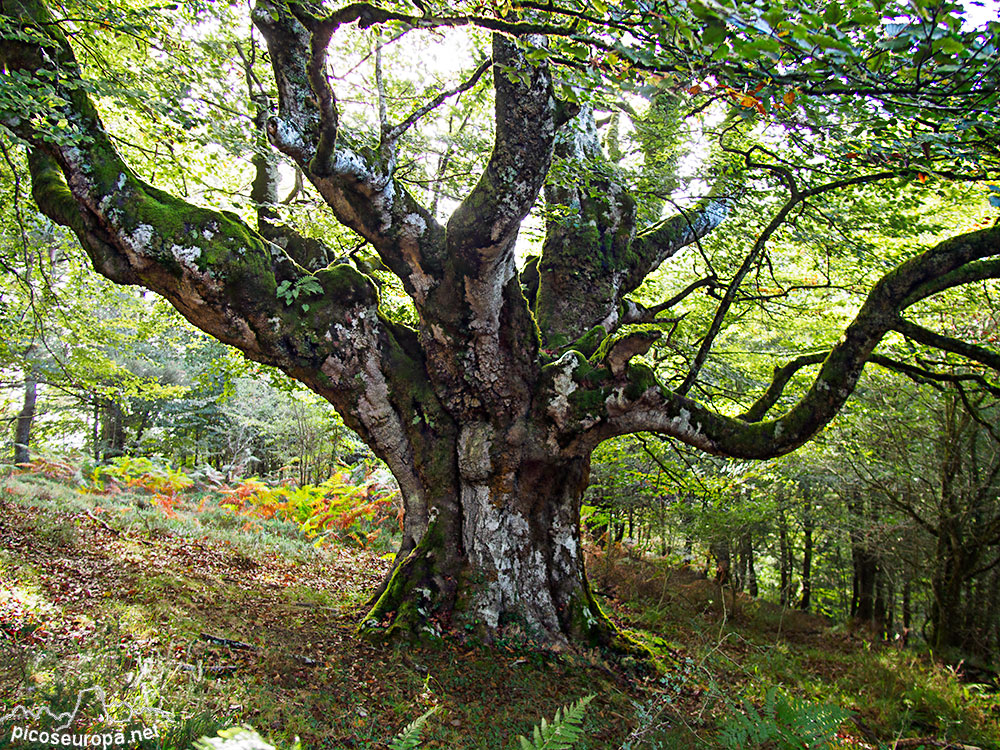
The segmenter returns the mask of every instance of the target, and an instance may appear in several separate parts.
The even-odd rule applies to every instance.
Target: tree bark
[[[455,495],[431,521],[424,536],[400,562],[366,620],[365,626],[430,630],[439,633],[459,626],[480,636],[493,637],[498,633],[516,634],[540,645],[565,645],[571,640],[606,645],[614,636],[589,589],[583,567],[578,514],[590,467],[587,458],[561,462],[525,460],[495,472],[487,470],[486,454],[494,440],[492,430],[480,427],[477,435],[464,434],[455,457],[460,468],[455,480]]]
[[[750,596],[756,598],[759,593],[757,577],[755,566],[755,559],[752,533],[748,531],[742,536],[741,553],[742,560],[741,569],[746,572],[741,581],[742,587]]]
[[[876,587],[879,574],[879,556],[870,543],[868,536],[873,519],[867,508],[865,497],[855,490],[854,496],[848,501],[851,523],[850,535],[853,571],[851,617],[860,622],[873,626],[876,618]]]
[[[931,582],[932,603],[930,616],[931,626],[931,644],[936,649],[969,647],[967,631],[963,626],[969,603],[963,600],[963,590],[976,564],[976,559],[957,533],[953,523],[940,524],[935,567]]]
[[[24,393],[22,408],[17,417],[15,427],[13,460],[16,465],[30,462],[30,448],[31,430],[36,413],[37,391],[37,380],[32,373],[26,372],[25,376]]]
[[[778,498],[778,514],[777,519],[779,543],[779,601],[784,606],[789,606],[792,602],[794,590],[794,560],[789,535],[785,498],[783,494]]]

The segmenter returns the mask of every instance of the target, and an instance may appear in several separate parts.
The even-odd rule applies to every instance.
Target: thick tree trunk
[[[494,145],[481,177],[445,224],[419,202],[399,176],[400,138],[429,109],[421,107],[395,126],[384,117],[345,136],[325,54],[334,32],[356,22],[364,28],[398,19],[397,14],[363,3],[347,4],[330,14],[308,3],[256,0],[250,17],[267,44],[278,111],[262,100],[258,122],[271,144],[295,162],[341,225],[361,236],[401,285],[418,313],[413,324],[387,318],[366,263],[349,264],[324,244],[279,224],[271,191],[277,175],[261,152],[253,190],[259,218],[255,229],[235,214],[192,205],[145,182],[121,157],[84,85],[68,38],[42,0],[22,0],[1,5],[0,66],[52,105],[45,118],[6,116],[0,126],[28,143],[33,196],[46,215],[75,231],[98,272],[121,284],[141,284],[161,295],[197,326],[255,361],[278,367],[327,399],[391,470],[399,483],[405,507],[403,540],[395,568],[368,617],[369,627],[401,630],[472,630],[490,638],[515,632],[544,644],[614,642],[614,629],[593,601],[584,574],[577,518],[591,451],[604,440],[639,431],[655,431],[717,455],[765,459],[794,450],[831,420],[849,396],[869,356],[906,307],[942,290],[996,275],[989,264],[972,264],[998,255],[999,227],[951,239],[885,274],[829,354],[800,357],[781,370],[746,414],[735,417],[713,411],[688,396],[745,277],[766,247],[762,236],[727,283],[722,303],[681,386],[673,391],[636,357],[647,353],[664,331],[663,306],[645,308],[631,298],[646,277],[684,247],[704,237],[724,220],[730,201],[713,197],[652,226],[641,226],[626,176],[604,156],[593,114],[557,100],[542,35],[493,35]],[[515,239],[544,184],[549,207],[542,255],[518,270]],[[813,384],[783,416],[766,419],[796,369],[823,361]],[[782,602],[790,602],[793,559],[782,514]],[[554,155],[573,167],[571,180],[547,180]],[[69,138],[53,138],[49,125],[70,122]],[[122,445],[123,431],[104,435],[113,452]],[[480,66],[467,83],[472,86],[489,66]],[[720,283],[714,275],[687,288]]]
[[[453,494],[432,507],[425,535],[397,560],[396,567],[365,621],[366,630],[449,632],[474,635],[489,641],[499,636],[517,638],[543,647],[564,647],[571,641],[634,648],[618,636],[592,597],[584,570],[579,521],[579,507],[589,474],[589,458],[547,461],[530,458],[496,472],[489,471],[490,430],[483,426],[464,430],[456,461],[460,468]]]

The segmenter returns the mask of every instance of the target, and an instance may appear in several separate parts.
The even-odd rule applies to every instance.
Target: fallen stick
[[[262,650],[258,647],[246,643],[212,635],[203,632],[198,634],[200,639],[215,645],[225,646],[232,649],[252,651],[259,654]],[[304,655],[293,654],[291,657],[306,666],[313,667],[322,666],[323,662]]]
[[[103,520],[98,518],[89,509],[84,512],[91,520],[99,524],[105,529],[115,535],[120,537],[124,534],[119,530],[112,527]]]
[[[94,515],[92,511],[88,509],[84,512],[86,516],[112,534],[127,541],[135,541],[148,546],[152,544],[151,540],[137,539],[130,537],[120,530],[113,527],[103,520]]]
[[[178,663],[178,668],[185,672],[199,674],[222,675],[235,673],[239,667],[235,665],[207,666],[201,665],[194,665],[186,663]]]
[[[211,635],[203,632],[198,634],[200,639],[215,645],[225,646],[232,649],[242,650],[261,651],[258,647],[246,643]]]

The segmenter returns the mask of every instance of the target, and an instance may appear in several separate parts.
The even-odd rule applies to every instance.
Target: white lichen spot
[[[681,408],[679,414],[670,420],[670,424],[672,428],[678,436],[683,436],[700,431],[700,423],[697,428],[693,427],[691,423],[691,414],[689,410]]]
[[[293,126],[282,118],[273,118],[271,123],[274,123],[274,132],[273,137],[275,142],[285,147],[290,147],[297,150],[304,148],[304,142],[298,129]]]
[[[140,224],[128,235],[124,238],[126,243],[130,249],[137,253],[142,253],[149,249],[152,240],[155,235],[153,227],[147,224]]]
[[[564,549],[570,560],[575,561],[578,557],[578,543],[576,535],[568,525],[564,525],[560,523],[555,526],[553,530],[553,543],[556,549]]]
[[[359,155],[350,149],[342,148],[337,150],[333,156],[332,165],[333,170],[337,173],[346,176],[351,176],[361,179],[367,179],[371,176],[364,159]]]
[[[75,146],[72,146],[63,150],[63,155],[68,164],[83,171],[89,171],[89,169],[83,169],[85,162],[83,154],[79,148]]]
[[[194,246],[182,246],[175,244],[170,247],[171,254],[182,264],[193,265],[197,259],[201,257],[201,248]]]
[[[427,226],[425,219],[417,213],[406,214],[402,222],[401,235],[406,238],[417,239],[426,232]]]

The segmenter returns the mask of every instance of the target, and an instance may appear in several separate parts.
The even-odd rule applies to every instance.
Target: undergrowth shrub
[[[145,457],[122,456],[94,467],[85,476],[85,491],[97,494],[110,492],[116,483],[123,486],[143,489],[150,493],[155,504],[159,505],[168,518],[176,518],[176,507],[180,493],[194,486],[194,481],[181,470],[158,464]]]
[[[30,462],[18,463],[15,473],[22,473],[39,474],[50,478],[71,479],[77,474],[77,470],[73,463],[72,459],[59,459],[35,455]]]
[[[220,487],[222,498],[220,506],[245,519],[250,526],[254,520],[278,520],[294,522],[304,534],[318,547],[330,542],[351,543],[364,547],[370,546],[383,535],[387,536],[400,527],[398,491],[375,473],[368,473],[360,483],[354,483],[346,473],[337,473],[319,485],[288,486],[284,485],[270,485],[257,478],[245,479],[237,485]]]
[[[366,547],[376,544],[387,549],[392,546],[390,536],[401,527],[401,507],[398,500],[398,491],[387,472],[358,467],[338,472],[320,484],[308,485],[273,484],[254,476],[231,484],[201,481],[197,474],[159,464],[146,457],[122,456],[92,468],[76,469],[71,461],[40,458],[19,467],[19,472],[37,474],[64,480],[77,480],[86,494],[116,494],[126,487],[144,490],[168,519],[175,519],[182,500],[196,490],[201,496],[197,510],[213,526],[251,531],[261,521],[275,521],[268,527],[285,525],[284,533],[291,527],[318,547],[334,542]],[[361,477],[353,478],[361,469]]]

